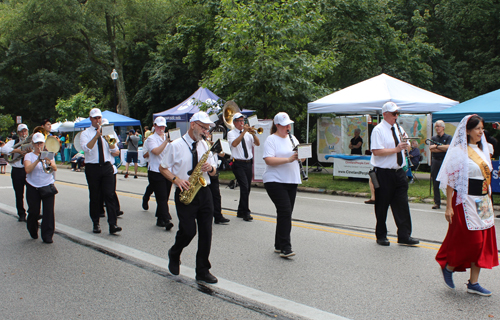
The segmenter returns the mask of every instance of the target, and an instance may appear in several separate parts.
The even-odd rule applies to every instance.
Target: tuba
[[[230,130],[234,129],[233,118],[235,113],[241,113],[241,111],[237,104],[232,100],[225,102],[222,113],[222,116],[223,120],[226,127]],[[253,133],[262,134],[264,129],[260,127],[260,128],[251,127],[249,131],[249,133]]]
[[[222,116],[223,120],[226,127],[230,130],[234,129],[233,118],[235,113],[241,112],[241,111],[237,104],[232,100],[225,102],[222,113]]]
[[[42,126],[38,126],[34,128],[33,133],[29,135],[26,139],[20,141],[11,148],[16,149],[20,148],[22,152],[23,151],[28,151],[32,146],[32,135],[39,132],[42,133],[47,139],[48,133]],[[10,154],[5,157],[5,160],[9,163],[13,163],[19,160],[22,156],[21,154],[16,153],[14,154]]]
[[[207,142],[209,148],[203,155],[199,161],[197,165],[193,170],[189,178],[190,188],[182,191],[179,195],[179,199],[183,204],[188,205],[191,203],[201,187],[206,187],[207,183],[205,179],[201,170],[202,165],[206,162],[210,154],[210,152],[219,153],[221,149],[220,143],[220,139],[212,145],[208,141],[204,140]]]

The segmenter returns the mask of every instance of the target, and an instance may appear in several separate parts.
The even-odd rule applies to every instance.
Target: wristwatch
[[[175,175],[172,179],[172,182],[174,182],[177,178]]]

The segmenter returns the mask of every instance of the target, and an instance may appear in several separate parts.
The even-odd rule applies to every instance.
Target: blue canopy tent
[[[198,101],[216,105],[220,98],[207,88],[200,87],[197,91],[181,103],[174,107],[164,111],[157,113],[153,114],[153,118],[160,116],[164,117],[167,122],[188,122],[191,117],[200,110],[196,102]],[[255,112],[252,110],[243,109],[242,112],[244,115],[249,116]]]
[[[103,111],[102,114],[102,118],[104,118],[108,120],[110,124],[114,124],[115,127],[128,126],[141,126],[141,124],[140,120],[138,120],[119,114],[109,111]],[[87,119],[80,121],[75,124],[75,128],[85,128],[90,127],[91,123],[89,118],[85,118]]]
[[[487,122],[495,122],[500,121],[500,89],[495,91],[482,95],[472,99],[468,100],[450,108],[441,111],[435,112],[432,115],[433,122],[440,120],[447,122],[460,122],[463,118],[465,116],[469,114],[477,114],[483,118]]]

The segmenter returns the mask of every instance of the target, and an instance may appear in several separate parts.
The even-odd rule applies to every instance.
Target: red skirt
[[[499,265],[495,226],[485,230],[472,231],[467,228],[463,206],[462,204],[456,206],[456,194],[454,193],[452,201],[453,205],[454,215],[452,218],[452,224],[449,224],[448,232],[436,256],[436,260],[443,269],[446,264],[455,267],[455,271],[463,271],[471,267],[471,263],[475,263],[477,267],[490,269]]]

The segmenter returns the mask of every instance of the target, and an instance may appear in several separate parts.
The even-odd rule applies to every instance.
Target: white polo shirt
[[[231,155],[234,159],[243,160],[249,160],[253,158],[253,153],[254,137],[250,133],[246,132],[244,136],[245,141],[248,154],[248,158],[245,158],[242,143],[241,141],[236,147],[232,146],[233,141],[237,139],[241,135],[240,130],[236,129],[229,131],[227,135],[227,139],[229,143],[231,151]]]
[[[161,166],[164,168],[170,168],[170,171],[179,178],[185,180],[189,179],[188,171],[192,170],[192,161],[193,159],[191,150],[192,144],[195,141],[186,133],[181,139],[177,139],[167,145],[167,155],[162,159]],[[210,149],[205,141],[198,141],[196,147],[198,155],[198,160],[200,160],[205,152]],[[209,156],[206,162],[214,166],[216,164],[213,156]],[[204,171],[203,176],[209,185],[210,183],[210,179],[208,173]]]
[[[373,129],[371,137],[371,150],[396,148],[396,147],[391,128],[392,127],[387,121],[383,120]],[[370,164],[376,167],[388,169],[398,169],[402,167],[397,164],[397,153],[395,153],[385,156],[376,156],[372,154]],[[395,131],[398,141],[400,141],[400,133],[398,130],[398,126],[394,123]],[[400,127],[401,131],[401,136],[406,137],[408,136],[402,127]],[[403,166],[406,160],[404,149],[401,153],[403,157]]]
[[[54,183],[54,177],[52,173],[48,174],[49,173],[44,172],[42,162],[38,162],[34,170],[30,173],[26,175],[26,181],[32,186],[36,188],[41,188],[39,187],[47,186]],[[30,152],[23,157],[32,163],[36,162],[38,156],[32,152]]]
[[[163,151],[158,155],[153,154],[151,151],[161,145],[165,140],[165,135],[161,136],[156,133],[149,136],[145,143],[147,150],[149,150],[149,155],[148,170],[159,173],[159,168],[160,164],[167,153],[168,146],[172,143],[167,144]]]
[[[87,145],[95,136],[97,132],[96,127],[91,126],[83,131],[80,136],[80,144],[85,154],[85,164],[99,164],[99,151],[98,142],[97,140],[92,149],[89,149]],[[117,144],[116,144],[114,149],[110,149],[109,145],[105,139],[101,136],[102,143],[103,147],[104,158],[104,162],[114,163],[114,158],[111,154],[111,152],[115,152],[119,150]],[[116,135],[115,133],[115,138],[117,138]]]

